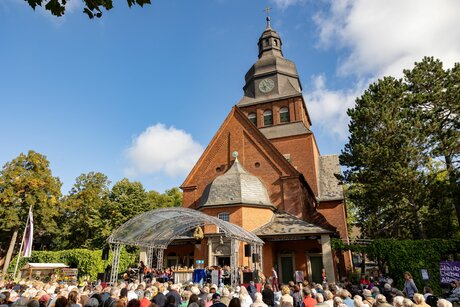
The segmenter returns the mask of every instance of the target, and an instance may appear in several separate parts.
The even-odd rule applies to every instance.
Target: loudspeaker
[[[253,279],[253,272],[243,272],[243,284],[249,284]]]
[[[260,283],[259,271],[258,270],[254,270],[253,273],[253,281],[256,283]]]
[[[104,260],[108,260],[109,258],[109,249],[110,251],[109,247],[104,247],[102,251],[102,255],[101,259]]]
[[[244,251],[244,256],[247,257],[251,257],[251,245],[247,244],[246,246],[245,244]]]
[[[254,253],[253,255],[252,253],[252,262],[255,263],[259,263],[260,261],[260,255],[258,253]]]

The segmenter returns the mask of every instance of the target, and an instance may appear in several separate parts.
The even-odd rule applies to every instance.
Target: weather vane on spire
[[[272,9],[272,8],[268,6],[263,10],[265,11],[267,15],[266,19],[267,23],[267,28],[268,28],[272,27],[270,25],[270,13]]]

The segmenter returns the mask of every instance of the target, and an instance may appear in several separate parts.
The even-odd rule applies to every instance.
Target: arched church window
[[[275,38],[274,42],[275,46],[278,46],[278,42]]]
[[[288,123],[290,121],[289,114],[289,108],[287,107],[283,107],[281,108],[280,109],[280,122],[283,123]]]
[[[265,45],[268,46],[269,44],[269,39],[266,39],[265,41]]]
[[[255,125],[257,125],[257,120],[256,113],[253,112],[248,114],[248,119]]]
[[[270,110],[265,110],[264,113],[264,126],[269,126],[273,124],[273,120],[272,111]]]

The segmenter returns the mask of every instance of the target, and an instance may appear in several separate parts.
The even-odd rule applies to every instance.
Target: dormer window
[[[252,112],[248,114],[248,119],[255,125],[257,125],[257,120],[256,113]]]
[[[287,107],[284,107],[280,108],[280,123],[286,123],[290,122],[289,113],[289,108]]]
[[[271,126],[273,124],[273,120],[272,111],[270,110],[265,110],[264,113],[264,126]]]

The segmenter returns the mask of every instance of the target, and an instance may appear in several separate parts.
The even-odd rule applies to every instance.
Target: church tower
[[[281,39],[277,32],[271,28],[269,16],[267,19],[267,27],[260,37],[258,42],[259,52],[258,59],[245,75],[244,95],[237,105],[247,116],[250,121],[276,146],[289,162],[293,164],[304,176],[317,197],[319,193],[318,182],[319,153],[314,136],[310,129],[311,125],[310,117],[302,95],[302,87],[295,64],[283,56]]]
[[[184,207],[195,209],[238,225],[260,237],[265,242],[259,267],[267,276],[273,266],[278,268],[281,281],[288,282],[296,270],[312,281],[320,281],[323,267],[331,282],[339,272],[344,273],[350,264],[349,257],[340,255],[341,267],[335,266],[329,238],[336,235],[347,241],[346,215],[343,191],[335,176],[340,170],[337,155],[321,156],[312,131],[310,117],[303,97],[301,84],[295,64],[283,56],[281,36],[271,27],[269,16],[266,27],[258,41],[258,58],[245,75],[245,84],[243,88],[243,96],[233,108],[182,185]],[[195,249],[194,259],[206,259],[206,265],[225,263],[229,252],[225,241],[217,228],[204,228],[205,239],[199,249]],[[241,245],[239,252],[241,263],[251,266],[251,261],[245,258]]]

